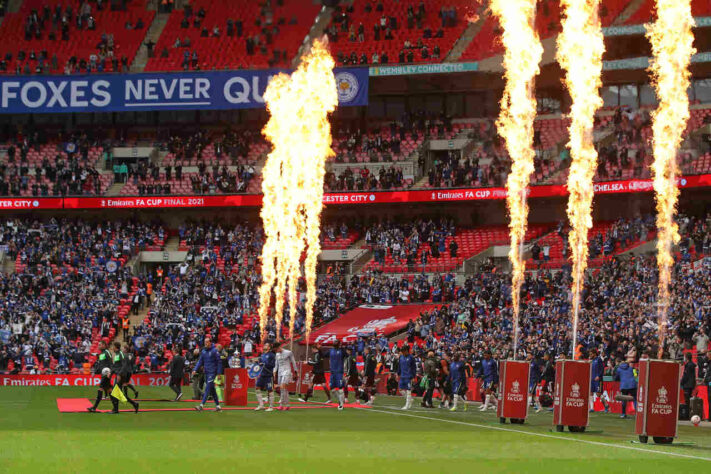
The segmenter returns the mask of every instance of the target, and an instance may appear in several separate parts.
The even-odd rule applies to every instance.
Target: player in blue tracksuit
[[[335,393],[339,404],[338,409],[343,411],[345,398],[343,388],[344,382],[343,378],[344,370],[344,361],[346,357],[345,350],[340,347],[340,341],[336,340],[333,347],[328,353],[330,369],[330,377],[329,386],[331,391]]]
[[[205,376],[205,388],[202,401],[195,409],[199,411],[203,410],[205,403],[207,402],[208,396],[212,396],[216,406],[216,411],[220,411],[221,409],[215,387],[215,380],[218,375],[222,373],[222,365],[219,353],[213,345],[210,338],[206,338],[203,350],[200,355],[199,359],[193,371],[193,376],[202,366]]]
[[[412,403],[411,386],[411,382],[416,374],[416,366],[414,358],[409,352],[409,347],[406,343],[401,349],[401,355],[398,362],[398,373],[399,381],[398,388],[405,397],[406,401],[402,409],[406,410],[410,408]]]
[[[460,397],[460,393],[464,385],[465,379],[465,363],[461,359],[459,354],[455,354],[449,367],[449,378],[452,389],[453,399],[453,405],[450,409],[450,411],[456,411],[458,402]],[[463,405],[466,411],[466,404]]]
[[[490,351],[486,351],[480,365],[477,377],[482,380],[482,390],[485,395],[485,401],[480,410],[480,411],[484,411],[489,407],[490,403],[493,403],[492,408],[496,409],[497,400],[495,396],[496,386],[498,382],[498,367],[497,362],[493,359]]]
[[[264,343],[263,347],[263,351],[259,359],[260,371],[256,381],[255,388],[258,404],[254,411],[264,410],[264,402],[268,400],[269,405],[265,411],[269,412],[273,411],[274,396],[273,389],[273,374],[276,363],[276,356],[270,343]],[[267,392],[267,395],[262,395],[262,391]]]
[[[620,381],[620,392],[624,395],[632,396],[635,410],[637,410],[637,381],[635,377],[634,369],[626,362],[617,361],[619,365],[615,369],[615,380]],[[626,418],[627,401],[622,401],[622,413],[621,418]]]
[[[609,412],[609,406],[606,400],[606,394],[603,394],[602,384],[604,371],[604,363],[596,348],[594,348],[590,350],[591,370],[591,387],[590,404],[589,408],[590,412],[594,412],[594,404],[596,397],[599,397],[604,407],[605,412]]]

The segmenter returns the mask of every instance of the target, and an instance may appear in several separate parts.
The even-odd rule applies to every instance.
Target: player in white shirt
[[[283,348],[276,343],[274,349],[276,353],[275,375],[275,379],[277,379],[280,390],[280,400],[278,410],[290,410],[289,399],[289,394],[287,385],[293,382],[293,374],[297,373],[297,368],[295,359],[291,351]]]

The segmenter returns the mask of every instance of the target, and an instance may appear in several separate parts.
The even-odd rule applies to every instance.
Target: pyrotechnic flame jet
[[[270,309],[273,289],[277,337],[280,337],[285,296],[288,302],[290,311],[289,337],[292,338],[296,311],[298,279],[301,275],[301,256],[306,252],[303,274],[306,282],[306,333],[310,333],[316,296],[316,267],[320,246],[320,221],[326,160],[333,155],[331,134],[328,114],[336,109],[338,98],[333,70],[335,63],[328,51],[326,43],[317,40],[292,76],[280,74],[271,79],[264,96],[271,117],[262,132],[274,146],[263,168],[262,190],[264,195],[261,213],[265,235],[261,259],[262,271],[262,283],[259,289],[260,299],[259,313],[261,334],[264,339]]]
[[[543,53],[543,49],[534,27],[536,0],[494,0],[491,4],[491,12],[498,17],[503,30],[502,39],[505,49],[503,61],[505,70],[506,85],[500,104],[501,109],[497,124],[499,134],[504,138],[507,150],[512,160],[512,168],[507,180],[507,206],[510,217],[509,229],[510,233],[510,245],[509,258],[512,265],[512,293],[514,328],[514,358],[516,357],[520,303],[520,289],[524,279],[525,265],[523,258],[523,245],[527,227],[528,209],[526,191],[534,170],[533,123],[535,119],[537,103],[534,92],[534,78],[540,72],[539,65]]]
[[[570,113],[569,142],[571,161],[567,184],[569,194],[567,213],[571,228],[569,239],[572,261],[572,317],[573,321],[572,352],[574,357],[575,351],[581,297],[588,257],[588,233],[592,225],[592,207],[594,191],[593,179],[597,168],[597,152],[594,147],[593,134],[595,113],[603,104],[598,91],[601,86],[602,58],[605,48],[598,14],[599,0],[560,0],[564,10],[562,31],[557,40],[557,60],[566,73],[565,82],[572,100]]]
[[[695,24],[691,12],[691,0],[656,0],[657,21],[647,26],[647,36],[651,43],[653,55],[650,66],[651,79],[659,102],[658,108],[652,113],[653,125],[653,183],[656,199],[658,239],[657,244],[657,261],[659,273],[657,307],[660,352],[664,345],[666,321],[670,302],[671,271],[673,264],[672,245],[680,240],[678,227],[674,220],[679,191],[677,185],[677,153],[689,116],[689,104],[687,92],[689,85],[689,63],[694,52],[692,28]]]

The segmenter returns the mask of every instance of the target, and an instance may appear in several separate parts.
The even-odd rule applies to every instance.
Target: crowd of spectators
[[[117,49],[113,33],[103,32],[92,53],[85,57],[74,55],[69,56],[64,66],[60,64],[56,52],[46,49],[37,50],[21,48],[14,54],[8,51],[0,61],[0,71],[13,71],[17,74],[38,74],[57,73],[63,70],[65,74],[117,71],[128,72],[129,58],[115,54]],[[46,4],[41,8],[32,8],[24,21],[24,38],[26,42],[41,40],[68,42],[88,31],[93,31],[106,26],[98,25],[94,10],[99,12],[113,8],[125,8],[125,2],[109,2],[105,0],[90,1],[84,0],[79,2],[76,10],[69,3],[64,8],[60,3],[53,6]],[[127,29],[144,29],[146,24],[139,17],[134,23],[128,22],[123,26]]]
[[[457,10],[454,6],[441,6],[437,13],[440,23],[436,28],[426,22],[426,6],[422,0],[415,7],[414,3],[407,5],[405,18],[399,18],[394,11],[389,11],[382,1],[378,1],[374,7],[372,1],[357,5],[337,6],[332,22],[326,31],[330,42],[338,44],[347,41],[353,45],[367,43],[371,46],[367,49],[340,47],[336,55],[338,63],[343,65],[386,64],[391,62],[400,64],[426,61],[443,57],[448,51],[441,51],[439,42],[430,40],[444,38],[446,29],[456,27],[459,21]],[[372,18],[374,11],[376,18],[371,25],[366,25],[361,21],[353,20],[355,8],[362,8],[366,18]],[[421,32],[416,40],[415,35],[408,34],[403,41],[398,31],[402,28],[410,32],[415,29]],[[387,51],[399,51],[396,57],[390,58]],[[399,47],[392,47],[394,41],[401,41]],[[361,51],[359,56],[357,50]]]
[[[209,145],[209,138],[203,130],[198,130],[193,133],[189,133],[185,135],[173,135],[169,137],[166,146],[168,152],[174,155],[176,164],[180,163],[191,164],[201,162],[204,149]]]
[[[605,223],[594,224],[589,232],[588,249],[588,257],[591,261],[600,258],[608,257],[628,248],[635,244],[648,241],[655,228],[655,221],[652,215],[648,214],[628,219],[621,218],[609,224]],[[552,258],[558,258],[567,259],[569,250],[568,240],[570,231],[570,226],[560,220],[555,231],[555,236],[551,235],[533,243],[530,250],[532,259],[534,264],[546,263]],[[552,251],[551,244],[558,248]]]
[[[186,261],[135,277],[122,262],[139,250],[162,245],[167,233],[160,225],[131,222],[100,223],[51,219],[45,222],[10,220],[0,226],[0,247],[17,261],[15,274],[0,274],[0,370],[69,371],[90,360],[93,343],[114,333],[118,323],[117,308],[121,305],[150,305],[145,321],[134,329],[129,341],[147,370],[159,370],[174,351],[198,348],[207,334],[223,343],[228,350],[244,355],[256,350],[259,343],[258,290],[260,282],[258,263],[264,238],[260,227],[247,223],[232,225],[192,223],[177,228],[181,248],[187,251]],[[324,324],[360,304],[390,304],[424,302],[441,304],[408,325],[408,339],[420,349],[458,350],[475,357],[488,348],[500,359],[511,355],[512,318],[510,276],[488,260],[472,275],[437,273],[395,276],[370,268],[356,274],[329,272],[319,278],[314,326]],[[598,347],[610,361],[619,357],[632,360],[656,348],[657,273],[655,258],[649,254],[635,257],[606,259],[599,269],[588,271],[581,310],[577,353]],[[711,322],[711,279],[708,264],[698,258],[709,254],[710,217],[678,216],[682,235],[672,286],[673,299],[669,310],[670,356],[677,357],[701,339]],[[564,266],[560,271],[542,270],[527,273],[522,292],[520,356],[568,354],[571,350],[570,301],[570,266]],[[375,248],[386,248],[391,256],[405,259],[419,247],[422,253],[442,251],[442,240],[456,232],[451,219],[418,219],[409,224],[380,223],[364,227],[364,240]],[[650,225],[649,217],[618,221],[607,231],[615,241],[635,239],[641,228]],[[297,334],[303,333],[305,317],[303,302],[304,284],[302,280],[294,325]],[[325,223],[325,239],[332,233],[348,233],[348,226]],[[266,330],[271,338],[277,334],[273,310]],[[282,332],[289,330],[289,312],[285,309]],[[380,344],[378,337],[366,343]]]
[[[707,215],[705,219],[682,214],[678,218],[679,230],[681,238],[679,244],[682,262],[688,263],[694,258],[703,255],[711,255],[711,217]]]
[[[171,154],[163,160],[168,161],[174,165],[195,166],[202,162],[208,162],[215,161],[221,164],[229,164],[233,166],[240,164],[251,165],[255,164],[254,156],[250,156],[250,147],[263,140],[258,132],[249,129],[239,130],[228,128],[221,132],[209,135],[201,130],[184,134],[174,134],[169,137],[164,148]]]
[[[400,156],[402,152],[401,145],[406,132],[404,128],[393,122],[390,127],[390,137],[385,137],[377,130],[371,133],[365,133],[359,128],[352,132],[348,131],[338,131],[335,140],[334,151],[336,154],[334,161],[337,163],[357,163],[357,154],[360,152],[367,154],[370,161],[374,162],[379,161],[396,161],[395,157]]]
[[[282,8],[284,4],[281,0],[278,5],[272,5],[270,1],[261,3],[258,9],[234,10],[228,4],[224,5],[217,4],[209,6],[210,12],[206,11],[207,4],[193,6],[193,2],[184,5],[182,18],[177,29],[172,31],[178,34],[172,45],[173,49],[183,49],[181,67],[185,70],[200,70],[213,65],[214,61],[207,64],[198,51],[205,52],[209,43],[204,38],[213,40],[215,49],[223,44],[220,38],[241,39],[244,50],[244,62],[258,54],[265,59],[267,67],[288,66],[291,56],[286,47],[275,47],[280,44],[277,40],[284,31],[292,31],[299,21],[296,15],[285,17],[283,11],[275,11],[276,6]],[[167,44],[160,50],[160,57],[166,59],[171,57],[171,52]],[[250,15],[249,11],[254,14],[253,20],[246,17]],[[254,21],[254,27],[246,22]],[[243,63],[242,68],[250,65]],[[220,18],[217,12],[223,12]]]
[[[612,259],[587,278],[580,319],[577,353],[582,353],[594,348],[601,349],[606,358],[635,361],[644,353],[657,353],[656,261],[652,256],[628,260]],[[482,273],[465,281],[457,301],[422,315],[417,323],[419,343],[423,348],[441,349],[447,347],[480,354],[490,349],[498,359],[512,356],[512,317],[508,276],[500,273]],[[571,356],[570,271],[554,273],[542,271],[535,275],[528,274],[522,290],[523,298],[520,325],[519,356],[549,354]],[[711,301],[711,281],[707,267],[699,271],[678,264],[675,268],[668,330],[673,336],[667,349],[673,358],[681,358],[680,346],[691,350],[694,340],[708,332],[711,322],[708,306]]]
[[[453,130],[451,117],[443,113],[437,114],[418,111],[416,112],[404,112],[399,119],[384,126],[374,127],[370,129],[345,127],[339,127],[338,124],[333,124],[335,163],[379,162],[403,161],[412,150],[404,146],[408,141],[418,144],[424,139],[444,139],[449,137]]]
[[[157,355],[161,361],[165,350],[185,349],[191,351],[208,335],[219,341],[219,328],[235,328],[253,320],[253,314],[258,306],[258,288],[261,278],[257,271],[256,263],[261,251],[263,236],[260,229],[244,223],[231,226],[190,223],[179,227],[178,232],[182,249],[187,250],[186,262],[169,266],[161,283],[157,288],[155,301],[151,307],[146,321],[135,329],[132,341],[139,351],[139,355]],[[253,325],[239,333],[235,332],[232,343],[249,340],[256,342],[259,332]]]
[[[466,136],[474,142],[474,148],[466,150],[454,150],[440,151],[435,154],[431,167],[427,170],[428,182],[428,187],[500,187],[505,186],[510,167],[510,158],[493,120],[487,119],[470,124],[466,129]],[[535,183],[544,180],[552,171],[553,162],[550,151],[543,149],[539,139],[534,139],[535,154],[534,159],[534,173],[531,181]]]
[[[79,369],[92,358],[93,345],[102,337],[110,337],[115,333],[119,320],[117,308],[128,300],[138,284],[124,262],[138,251],[162,242],[165,234],[161,226],[132,222],[91,223],[76,219],[52,219],[45,221],[14,219],[0,223],[0,243],[4,254],[16,260],[15,272],[11,274],[0,273],[0,371],[7,370],[30,372],[51,371],[66,372]]]
[[[99,173],[92,165],[81,164],[75,156],[66,161],[59,156],[52,164],[45,158],[41,167],[28,167],[27,165],[11,166],[0,164],[0,196],[16,196],[27,195],[36,196],[99,195],[103,194],[102,183]]]
[[[445,188],[471,186],[478,187],[500,187],[505,185],[508,172],[508,168],[498,153],[491,153],[490,164],[482,164],[481,160],[483,153],[479,153],[469,158],[462,159],[460,151],[456,150],[451,150],[438,154],[428,172],[428,186],[433,187],[440,187]]]
[[[341,173],[337,175],[333,172],[327,172],[324,178],[324,188],[327,192],[338,191],[365,191],[395,189],[402,188],[407,184],[401,167],[393,165],[389,167],[381,167],[377,174],[371,173],[368,167],[364,167],[354,170],[348,167]]]
[[[197,166],[197,173],[184,174],[182,165],[177,163],[174,167],[170,165],[166,165],[161,173],[161,167],[156,164],[144,161],[130,163],[127,168],[128,172],[127,179],[132,182],[140,195],[169,195],[176,192],[171,186],[181,182],[185,179],[189,179],[192,193],[199,194],[244,193],[254,174],[254,167],[238,165],[235,170],[229,169],[227,165],[219,165],[215,162],[209,169],[205,162],[199,162]],[[123,178],[121,172],[115,174],[115,179],[120,182]]]
[[[398,264],[402,263],[413,269],[427,264],[430,258],[437,258],[445,252],[450,252],[451,256],[455,257],[457,253],[457,244],[452,239],[447,249],[446,239],[455,235],[456,228],[452,219],[443,217],[438,219],[418,219],[411,222],[400,223],[389,221],[378,223],[367,228],[365,232],[365,240],[372,250],[375,263],[385,266],[386,256],[390,256],[394,263]]]
[[[613,133],[613,138],[608,144],[600,144],[598,152],[598,164],[596,178],[601,181],[609,180],[633,178],[641,179],[650,177],[649,165],[651,157],[647,142],[651,128],[651,119],[647,110],[642,109],[636,110],[617,108],[611,121]],[[626,170],[632,173],[624,173]]]
[[[83,133],[78,133],[64,137],[59,137],[60,141],[55,143],[53,147],[37,132],[20,136],[8,145],[6,152],[6,159],[0,162],[0,196],[28,196],[100,195],[106,190],[90,153],[93,148],[98,148],[99,142]],[[34,158],[30,160],[30,153],[41,156],[41,160]]]
[[[252,138],[252,131],[238,132],[229,128],[213,137],[201,130],[183,134],[172,134],[160,148],[168,152],[161,164],[143,160],[134,161],[114,169],[114,181],[131,183],[139,195],[167,195],[189,191],[196,194],[244,193],[257,172],[249,158],[249,149]],[[184,180],[189,182],[189,189],[182,185]]]
[[[327,240],[331,242],[335,242],[339,237],[342,239],[347,239],[349,235],[349,229],[348,225],[345,221],[340,223],[340,225],[332,224],[326,224],[322,226],[321,237],[321,241]]]

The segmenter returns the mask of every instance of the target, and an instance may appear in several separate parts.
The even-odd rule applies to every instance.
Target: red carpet
[[[77,398],[73,399],[61,398],[57,398],[57,404],[58,408],[61,413],[76,413],[87,412],[87,409],[93,405],[91,401],[85,398]],[[139,412],[166,412],[189,411],[195,411],[194,406],[188,407],[174,406],[163,408],[141,408]],[[337,404],[315,404],[298,402],[291,404],[291,409],[297,410],[302,409],[312,409],[335,408]],[[240,407],[223,406],[223,410],[227,411],[246,410],[254,410],[254,406]],[[345,404],[345,408],[369,408],[367,405],[353,404]],[[209,404],[205,407],[205,411],[214,411],[214,405]],[[177,405],[187,402],[192,403],[197,402],[192,400],[184,400],[180,402],[173,402]],[[107,413],[111,411],[110,409],[98,409],[97,413]],[[134,412],[131,407],[126,409],[120,409],[120,412]],[[139,401],[168,401],[166,400],[143,400],[139,399]],[[111,402],[105,401],[101,405],[106,406]],[[248,402],[253,405],[257,402]]]
[[[184,398],[177,402],[173,399],[146,399],[136,398],[135,401],[140,402],[158,402],[181,403],[200,403],[202,400],[190,399],[186,399]],[[290,402],[291,406],[302,405],[312,405],[322,403],[324,402],[317,402],[305,403],[291,400]],[[247,404],[253,405],[257,404],[257,400],[249,400]],[[278,400],[278,394],[275,398],[275,404]],[[213,403],[211,397],[208,401],[209,403]]]
[[[81,412],[85,412],[94,404],[86,398],[57,398],[57,405],[60,413]]]

